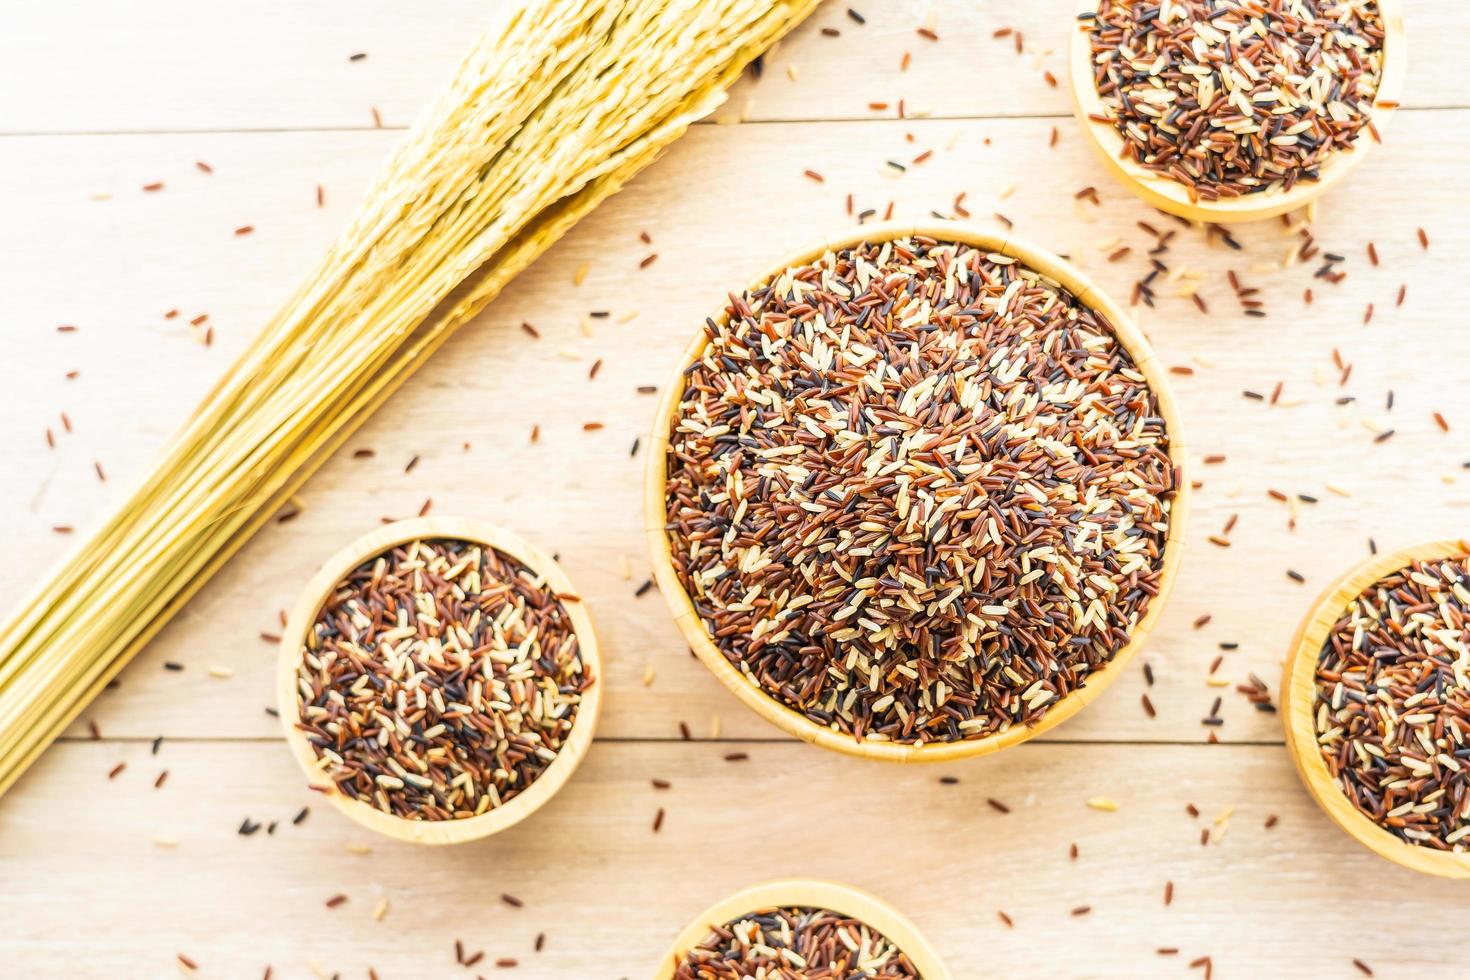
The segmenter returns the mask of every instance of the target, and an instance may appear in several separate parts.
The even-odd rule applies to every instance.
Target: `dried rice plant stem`
[[[303,285],[205,398],[154,469],[101,525],[0,626],[0,793],[7,788],[122,667],[365,419],[455,331],[586,213],[624,184],[697,119],[717,106],[747,63],[812,11],[817,0],[528,0],[510,7],[476,44],[451,82],[393,156],[352,223]]]

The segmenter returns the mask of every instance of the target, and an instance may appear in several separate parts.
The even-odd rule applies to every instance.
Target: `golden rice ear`
[[[749,62],[813,10],[817,0],[523,0],[497,6],[504,15],[472,48],[457,73],[399,147],[347,229],[302,286],[208,394],[151,472],[0,625],[0,793],[8,787],[204,583],[439,346],[572,225],[649,163],[694,121],[711,110]]]

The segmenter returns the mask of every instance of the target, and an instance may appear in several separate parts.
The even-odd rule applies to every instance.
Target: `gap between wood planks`
[[[1038,738],[1025,744],[1052,746],[1107,747],[1116,746],[1148,747],[1275,748],[1285,746],[1282,739],[1209,742],[1177,739],[1152,740],[1134,739],[1109,740],[1053,738]],[[796,738],[777,736],[757,738],[662,737],[598,736],[593,739],[596,744],[620,745],[684,743],[718,745],[806,745]],[[283,743],[285,738],[277,736],[170,736],[162,735],[165,744],[266,744]],[[156,739],[143,736],[94,737],[67,735],[56,739],[55,744],[150,744]],[[916,766],[937,766],[941,763],[912,763]]]
[[[96,130],[0,130],[0,139],[11,137],[95,137],[130,136],[242,135],[308,133],[407,132],[411,127],[406,124],[385,125],[183,128]],[[887,122],[978,122],[1002,120],[1072,120],[1073,113],[1004,113],[957,115],[935,113],[901,117],[887,114],[864,117],[766,118],[725,122],[708,117],[696,121],[692,126],[754,126],[808,124],[816,125]],[[1470,108],[1468,103],[1463,105],[1399,106],[1395,114],[1463,111]]]

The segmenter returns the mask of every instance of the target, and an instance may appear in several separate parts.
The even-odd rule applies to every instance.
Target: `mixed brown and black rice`
[[[1377,139],[1372,113],[1383,70],[1384,22],[1376,0],[1101,0],[1094,16],[1084,16],[1080,28],[1088,34],[1095,87],[1104,111],[1089,118],[1113,126],[1123,139],[1123,158],[1184,185],[1194,200],[1228,199],[1317,178],[1327,157],[1351,147],[1365,129]]]
[[[1056,283],[1004,255],[918,236],[842,249],[731,299],[726,319],[706,323],[708,345],[685,373],[685,390],[672,422],[667,460],[667,525],[674,568],[714,644],[747,678],[819,724],[860,738],[918,743],[978,738],[1035,721],[1123,649],[1159,587],[1172,498],[1179,483],[1157,397],[1109,322]]]
[[[335,587],[308,634],[297,674],[299,726],[317,758],[322,773],[345,795],[400,817],[418,820],[457,819],[483,813],[521,794],[553,761],[572,728],[583,694],[595,682],[581,655],[578,638],[562,600],[538,573],[499,551],[461,540],[424,540],[402,545],[357,567]]]
[[[711,928],[711,932],[699,945],[683,954],[674,974],[674,980],[746,980],[751,977],[790,980],[923,980],[908,956],[889,939],[862,921],[824,909],[807,907],[784,907],[758,910],[733,921]]]
[[[1464,852],[1470,845],[1470,558],[1458,558],[1417,562],[1382,578],[1358,596],[1334,624],[1319,656],[1315,677],[1315,728],[1322,757],[1337,784],[1357,810],[1409,844]]]

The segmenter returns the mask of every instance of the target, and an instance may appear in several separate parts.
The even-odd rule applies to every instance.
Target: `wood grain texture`
[[[531,820],[491,839],[454,848],[428,848],[376,839],[317,801],[279,745],[166,743],[155,758],[146,743],[61,745],[27,774],[0,810],[0,854],[10,886],[0,891],[0,952],[10,964],[65,964],[67,977],[171,976],[177,951],[199,962],[200,976],[258,980],[267,964],[290,980],[341,971],[343,978],[457,976],[452,943],[521,961],[516,971],[481,970],[485,976],[646,980],[689,919],[726,894],[759,881],[792,875],[842,880],[878,895],[915,921],[957,978],[1191,976],[1187,962],[1211,955],[1217,977],[1352,978],[1354,956],[1389,980],[1460,975],[1463,949],[1425,940],[1463,929],[1464,886],[1415,874],[1382,861],[1338,832],[1307,798],[1279,747],[1062,746],[1039,743],[945,768],[881,766],[794,744],[598,744],[568,787]],[[279,823],[275,835],[235,833],[245,817]],[[1118,812],[1092,810],[1083,801],[1100,794],[1117,800]],[[1366,928],[1372,922],[1414,922],[1414,928]],[[371,917],[380,897],[390,904],[381,923]],[[161,791],[150,784],[165,766],[171,774]],[[129,767],[110,783],[105,774],[121,760]],[[878,856],[890,846],[902,849],[903,862]],[[1215,819],[1233,807],[1223,839]],[[736,748],[751,754],[745,762],[723,761]],[[307,804],[312,812],[299,827],[289,822]],[[545,951],[532,953],[534,936],[545,931]],[[659,834],[651,829],[660,806],[667,812]],[[337,893],[349,900],[333,910],[323,904]],[[1012,808],[1003,815],[986,804],[991,797]],[[179,841],[172,849],[153,843],[157,834]],[[503,892],[524,901],[523,909],[504,905]],[[125,887],[146,882],[146,901]]]
[[[468,44],[506,0],[437,0],[430,15],[387,0],[259,0],[202,9],[183,0],[154,0],[146,10],[94,2],[65,5],[0,0],[0,83],[15,96],[0,103],[0,133],[125,132],[373,128],[375,107],[384,126],[404,128],[445,80]],[[718,118],[760,120],[870,119],[896,116],[901,98],[908,113],[947,117],[1070,115],[1065,56],[1077,0],[840,0],[826,4],[770,57],[760,80],[747,79],[735,88]],[[1423,107],[1467,106],[1458,42],[1464,12],[1445,0],[1405,0],[1415,59],[1405,104]],[[868,22],[860,26],[846,15],[848,6],[859,10]],[[928,24],[941,38],[931,42],[915,32]],[[1015,52],[1015,33],[1022,35],[1023,54]],[[1055,88],[1044,81],[1047,70],[1059,81]],[[823,28],[838,29],[840,37],[824,36]]]
[[[539,261],[383,409],[301,493],[299,514],[254,539],[88,712],[103,741],[81,724],[0,803],[0,957],[22,975],[170,976],[182,951],[209,977],[317,976],[455,975],[453,939],[522,964],[505,976],[644,978],[688,918],[723,895],[762,879],[811,874],[869,888],[914,920],[957,976],[1199,976],[1187,963],[1210,954],[1218,977],[1352,977],[1359,956],[1382,978],[1459,976],[1460,951],[1424,938],[1463,931],[1464,889],[1389,865],[1336,830],[1298,784],[1279,725],[1230,689],[1253,673],[1274,690],[1291,638],[1319,590],[1369,551],[1464,535],[1470,522],[1470,390],[1462,380],[1470,352],[1457,285],[1470,273],[1470,206],[1459,178],[1470,143],[1460,50],[1470,17],[1464,5],[1416,0],[1404,4],[1414,61],[1386,144],[1322,199],[1312,232],[1349,275],[1335,287],[1280,261],[1296,243],[1277,222],[1237,229],[1239,252],[1153,212],[1110,181],[1071,120],[1063,56],[1073,0],[851,1],[869,20],[861,27],[829,3],[716,115],[754,125],[701,125]],[[707,311],[779,256],[855,223],[845,203],[914,222],[954,214],[957,194],[975,221],[1012,219],[1017,233],[1068,256],[1122,299],[1149,268],[1143,221],[1177,233],[1162,261],[1198,279],[1208,316],[1176,291],[1190,279],[1159,282],[1157,306],[1131,309],[1172,376],[1197,476],[1185,563],[1169,607],[1136,663],[1088,711],[1013,753],[931,769],[883,768],[793,743],[735,701],[687,651],[659,596],[633,593],[649,575],[640,502],[645,447],[659,386]],[[405,126],[483,24],[484,3],[447,0],[424,12],[377,0],[200,8],[182,3],[42,5],[0,0],[0,195],[0,340],[1,595],[14,595],[69,542],[53,525],[83,526],[133,477],[334,236],[399,135],[372,125]],[[530,820],[490,840],[442,851],[374,840],[307,791],[270,715],[279,619],[326,557],[385,518],[414,515],[432,497],[431,513],[493,520],[556,552],[596,618],[607,687],[598,740],[567,789]],[[1267,305],[1266,319],[1246,317],[1225,272]],[[1202,848],[1199,831],[1234,805],[1228,836]],[[925,870],[919,881],[879,850],[895,842]],[[282,822],[274,836],[235,834],[245,817]],[[1024,33],[1026,55],[992,32],[1007,25]],[[907,108],[952,118],[895,120],[898,98]],[[1117,814],[1085,807],[1098,794],[1119,800]],[[932,10],[939,43],[915,34]],[[370,915],[381,893],[393,906],[382,924]],[[1223,727],[1201,726],[1218,696]],[[1236,516],[1228,549],[1209,543]]]
[[[630,598],[648,573],[640,510],[642,460],[628,457],[634,438],[646,440],[656,401],[635,387],[662,382],[693,330],[724,293],[821,231],[849,227],[844,195],[917,221],[963,191],[976,221],[1001,210],[1022,234],[1070,256],[1120,297],[1148,267],[1138,221],[1167,222],[1109,186],[1075,135],[1048,149],[1049,120],[701,127],[534,266],[385,408],[305,490],[301,516],[262,535],[203,592],[90,714],[111,734],[270,737],[272,646],[260,639],[324,558],[383,517],[410,516],[432,497],[432,513],[484,518],[513,527],[560,555],[597,615],[612,689],[600,731],[614,737],[670,737],[681,719],[702,735],[717,712],[729,737],[773,737],[690,658],[656,595]],[[1195,467],[1202,482],[1176,595],[1141,659],[1154,667],[1154,720],[1138,706],[1145,686],[1136,668],[1057,737],[1202,742],[1212,698],[1224,693],[1222,739],[1279,740],[1278,722],[1204,680],[1220,641],[1239,643],[1218,670],[1234,684],[1253,672],[1272,684],[1292,633],[1320,584],[1366,553],[1369,534],[1385,547],[1461,534],[1470,511],[1464,430],[1470,425],[1470,389],[1457,382],[1470,347],[1453,298],[1433,285],[1464,276],[1470,245],[1463,194],[1438,176],[1455,168],[1461,151],[1438,135],[1470,122],[1470,112],[1403,112],[1395,121],[1397,136],[1341,190],[1356,201],[1324,200],[1315,230],[1324,247],[1347,255],[1348,278],[1336,288],[1312,278],[1313,265],[1256,273],[1291,247],[1277,223],[1241,230],[1238,254],[1182,228],[1166,258],[1172,267],[1202,271],[1209,317],[1164,286],[1155,309],[1133,308],[1164,364],[1195,370],[1172,378],[1195,461],[1223,453],[1225,462]],[[0,485],[10,561],[0,566],[0,589],[12,593],[67,544],[53,524],[85,525],[117,484],[135,477],[252,329],[290,291],[393,138],[387,133],[9,138],[0,178],[29,190],[0,232],[11,361],[0,434],[11,462]],[[1244,318],[1223,276],[1229,268],[1262,292],[1270,317]],[[897,180],[879,175],[883,159],[933,146],[936,156]],[[135,190],[169,161],[187,178],[152,195]],[[1289,509],[1266,490],[1315,495],[1288,532]],[[202,348],[184,321],[207,310],[216,346]],[[1208,544],[1233,513],[1240,515],[1229,549]],[[1268,394],[1281,380],[1284,406],[1243,399],[1243,388]],[[1072,200],[1072,191],[1096,183],[1102,207]],[[325,172],[328,208],[316,209],[313,184]],[[1333,348],[1355,367],[1340,389]],[[187,174],[196,155],[214,162],[215,175]],[[1134,249],[1122,261],[1106,262],[1114,238]],[[204,676],[214,662],[236,671],[228,683]],[[824,185],[801,176],[809,162],[825,169]],[[96,186],[118,188],[112,201],[88,200]],[[1363,250],[1371,236],[1383,265],[1371,267]],[[1425,252],[1414,237],[1422,224],[1433,242]],[[1453,431],[1440,432],[1431,412],[1444,413]],[[62,435],[59,412],[65,411],[77,432]],[[104,463],[109,483],[98,483],[92,460]],[[186,663],[183,674],[164,672],[163,661]],[[1408,207],[1396,187],[1415,188]]]

